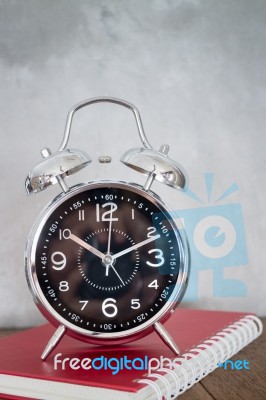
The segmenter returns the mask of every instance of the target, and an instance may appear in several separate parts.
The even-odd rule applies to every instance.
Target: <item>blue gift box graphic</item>
[[[201,207],[177,210],[175,211],[186,232],[189,244],[191,261],[191,269],[189,283],[184,299],[186,301],[196,301],[199,297],[199,272],[203,270],[212,270],[213,274],[213,297],[245,297],[247,294],[247,289],[245,283],[236,279],[224,279],[224,269],[228,267],[243,266],[247,266],[248,259],[242,206],[238,203],[217,204],[222,200],[226,198],[238,189],[237,185],[234,183],[217,199],[215,204],[211,204],[211,198],[214,174],[205,173],[205,181],[209,204],[205,204],[200,200],[198,196],[189,189],[186,194],[196,200],[200,201]]]

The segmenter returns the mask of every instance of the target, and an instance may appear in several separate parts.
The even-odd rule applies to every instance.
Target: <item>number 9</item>
[[[52,268],[55,270],[63,270],[65,268],[66,264],[66,257],[64,253],[57,251],[58,252],[54,252],[51,256],[51,261],[53,264]],[[55,259],[57,256],[57,260]]]

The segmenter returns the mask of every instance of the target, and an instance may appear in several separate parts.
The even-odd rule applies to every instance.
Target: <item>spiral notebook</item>
[[[165,325],[181,350],[181,354],[178,358],[168,349],[158,336],[154,333],[133,343],[113,347],[91,346],[65,336],[59,345],[44,363],[40,359],[40,355],[55,328],[48,324],[0,339],[0,398],[19,399],[74,400],[101,400],[106,397],[110,400],[168,400],[176,398],[182,393],[215,369],[219,364],[230,358],[240,350],[258,337],[262,331],[262,324],[257,316],[240,313],[230,312],[181,309],[177,309]],[[93,364],[95,368],[88,368]]]

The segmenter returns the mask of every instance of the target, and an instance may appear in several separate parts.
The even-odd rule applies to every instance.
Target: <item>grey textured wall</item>
[[[43,320],[32,301],[24,276],[23,253],[28,231],[39,212],[58,191],[56,187],[27,199],[23,186],[28,170],[40,160],[39,150],[46,145],[55,151],[60,143],[67,112],[72,105],[83,99],[100,95],[116,96],[132,102],[140,109],[147,134],[155,148],[165,141],[172,145],[170,155],[186,168],[193,191],[205,197],[203,172],[214,172],[216,197],[235,181],[240,188],[230,199],[242,205],[245,222],[249,264],[223,269],[226,277],[242,280],[248,287],[247,297],[215,297],[212,292],[211,271],[203,271],[200,284],[200,299],[191,306],[235,310],[243,310],[266,314],[265,290],[266,267],[265,252],[265,127],[266,105],[265,81],[266,59],[266,2],[262,0],[153,0],[149,1],[95,0],[0,0],[0,107],[1,167],[0,300],[0,326],[27,326]],[[133,118],[127,110],[111,105],[101,105],[81,112],[75,119],[71,146],[86,149],[95,160],[99,154],[110,154],[114,161],[109,167],[93,164],[70,181],[74,183],[88,179],[109,178],[143,181],[142,176],[119,164],[119,156],[129,148],[139,145]],[[154,187],[174,209],[198,206],[195,202],[158,184]]]

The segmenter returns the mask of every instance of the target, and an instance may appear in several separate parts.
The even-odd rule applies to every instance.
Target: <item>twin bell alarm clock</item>
[[[110,345],[126,343],[140,338],[155,331],[176,355],[179,351],[178,347],[163,325],[181,300],[187,286],[189,271],[189,253],[184,230],[177,227],[175,215],[151,189],[153,181],[156,180],[175,189],[183,190],[186,185],[185,173],[179,164],[168,157],[169,145],[162,145],[158,152],[151,146],[146,137],[139,112],[135,106],[123,100],[106,97],[100,97],[83,101],[73,107],[68,114],[63,140],[57,152],[53,153],[47,148],[41,151],[43,160],[30,171],[26,179],[26,194],[36,194],[57,183],[61,191],[41,213],[30,232],[26,249],[26,277],[35,302],[42,313],[57,329],[41,355],[42,360],[46,359],[65,334],[91,344]],[[67,187],[66,178],[90,164],[92,160],[83,150],[67,149],[74,114],[82,108],[101,102],[113,103],[127,108],[133,112],[142,146],[127,151],[119,160],[125,165],[146,176],[143,185],[122,181],[104,180],[95,180]],[[100,163],[111,163],[111,157],[103,155],[98,158]]]

